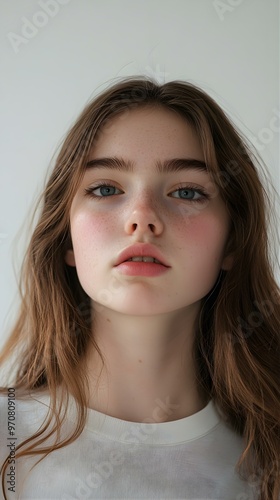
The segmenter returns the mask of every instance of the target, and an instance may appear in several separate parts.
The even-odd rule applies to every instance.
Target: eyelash
[[[193,191],[198,193],[203,197],[199,199],[193,199],[175,198],[181,200],[188,201],[194,203],[201,203],[210,198],[210,197],[206,191],[202,188],[198,186],[197,186],[182,185],[178,186],[176,190],[172,191],[172,193],[177,192],[175,191],[186,190]],[[119,189],[114,186],[114,185],[107,182],[102,183],[101,181],[101,183],[93,187],[87,188],[84,191],[85,195],[95,199],[99,201],[105,198],[109,198],[117,195],[101,196],[96,195],[92,192],[99,188],[106,187]]]

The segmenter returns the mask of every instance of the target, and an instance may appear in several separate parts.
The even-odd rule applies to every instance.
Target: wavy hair
[[[180,113],[194,128],[201,142],[207,168],[219,190],[229,212],[232,226],[226,248],[227,252],[235,254],[231,270],[221,272],[215,285],[203,300],[196,328],[193,355],[197,362],[199,387],[221,410],[223,417],[236,432],[244,437],[246,445],[237,465],[239,475],[249,481],[253,477],[258,479],[259,500],[277,500],[280,493],[280,291],[274,276],[269,228],[275,214],[267,179],[261,169],[261,164],[242,135],[213,98],[192,83],[174,80],[161,85],[147,77],[127,77],[110,86],[89,102],[67,134],[58,154],[51,174],[36,208],[38,219],[23,261],[19,285],[21,306],[18,317],[0,356],[1,363],[11,360],[16,352],[14,386],[16,391],[29,393],[47,389],[50,395],[50,409],[40,430],[17,447],[16,456],[43,455],[72,442],[81,434],[86,420],[88,381],[80,362],[91,341],[98,352],[104,367],[104,359],[92,335],[93,321],[89,316],[90,299],[80,285],[76,270],[65,263],[65,252],[71,245],[69,216],[71,203],[84,174],[94,143],[100,135],[110,130],[110,119],[120,113],[124,114],[145,105],[160,106]],[[74,396],[78,412],[77,424],[72,434],[63,440],[59,440],[59,430],[64,423],[69,394]],[[2,467],[2,486],[5,497],[4,476],[8,463],[8,456]],[[54,446],[43,446],[49,436],[57,436]]]

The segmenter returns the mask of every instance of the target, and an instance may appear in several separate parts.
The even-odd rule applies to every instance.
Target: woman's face
[[[88,167],[71,206],[70,221],[73,250],[67,250],[66,261],[69,265],[75,265],[81,285],[94,302],[95,309],[105,306],[123,314],[144,315],[160,314],[198,306],[200,301],[214,286],[221,268],[230,269],[232,257],[224,258],[224,251],[230,228],[230,219],[218,190],[207,171],[184,164],[184,168],[163,172],[158,170],[158,165],[175,159],[204,161],[204,157],[197,135],[185,119],[171,110],[146,106],[126,112],[111,119],[100,132],[92,150],[91,160],[114,158],[131,165],[130,171],[106,166],[104,160]],[[145,269],[152,269],[150,264],[136,264],[116,265],[122,251],[137,243],[148,243],[158,250],[168,267],[164,268],[155,264],[149,276]],[[101,182],[113,187],[97,187]],[[200,189],[206,193],[206,197],[200,193]],[[182,166],[184,162],[176,162]]]

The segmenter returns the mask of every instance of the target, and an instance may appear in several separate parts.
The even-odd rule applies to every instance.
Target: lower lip
[[[119,271],[123,274],[131,276],[148,276],[146,277],[158,276],[162,274],[170,268],[163,265],[151,262],[142,262],[126,261],[116,266]]]

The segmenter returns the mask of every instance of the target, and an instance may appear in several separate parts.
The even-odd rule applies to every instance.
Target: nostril
[[[153,233],[155,230],[155,225],[151,223],[150,222],[147,226]],[[136,230],[138,226],[139,228],[140,226],[140,225],[136,223],[133,223],[133,230]]]

